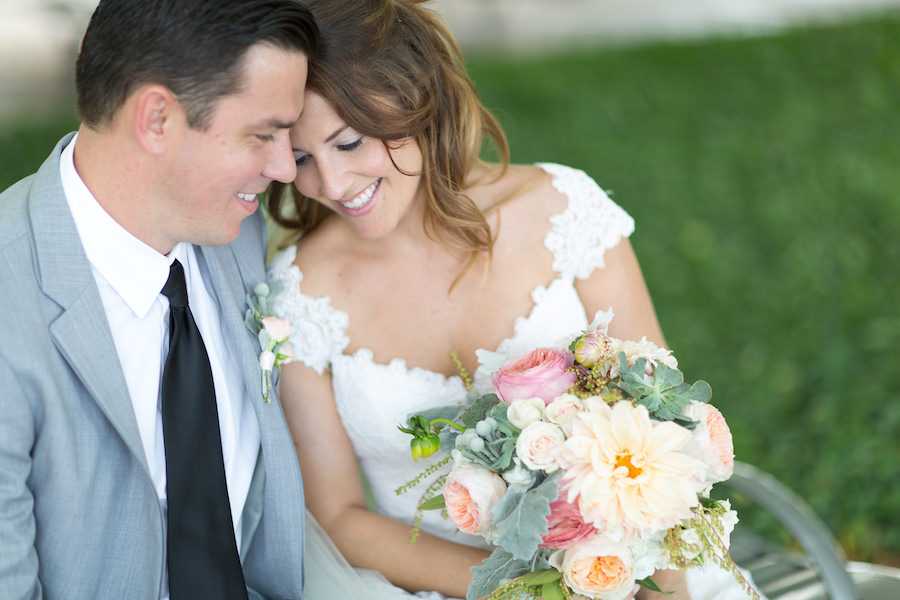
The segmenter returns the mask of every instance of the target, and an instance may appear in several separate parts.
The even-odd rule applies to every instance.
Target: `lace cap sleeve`
[[[292,325],[290,342],[294,353],[294,359],[300,361],[314,369],[320,374],[329,366],[333,357],[342,353],[349,343],[349,339],[346,333],[349,321],[347,313],[331,307],[329,296],[315,298],[302,294],[300,286],[304,275],[294,263],[296,248],[292,246],[279,253],[271,261],[266,275],[272,291],[271,306],[276,315],[289,321]]]
[[[591,177],[580,170],[557,164],[539,163],[540,167],[551,174],[554,187],[570,199],[566,210],[550,218],[551,228],[544,240],[546,246],[554,255],[553,268],[565,277],[585,279],[596,269],[604,266],[603,254],[634,231],[634,220],[623,209],[613,202]]]

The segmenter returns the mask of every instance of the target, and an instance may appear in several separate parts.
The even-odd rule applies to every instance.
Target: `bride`
[[[461,64],[456,44],[440,20],[420,3],[409,0],[306,0],[322,31],[322,53],[311,61],[303,114],[290,134],[298,171],[293,187],[272,190],[268,210],[277,222],[295,231],[298,241],[275,256],[270,265],[274,310],[293,323],[292,344],[296,360],[282,368],[280,397],[293,435],[304,478],[308,511],[320,525],[310,540],[307,599],[347,597],[402,598],[409,589],[426,598],[465,597],[470,571],[490,553],[481,540],[461,534],[436,511],[426,512],[416,544],[408,543],[420,493],[394,493],[427,466],[411,459],[408,437],[397,430],[409,413],[461,401],[466,393],[451,356],[455,352],[468,372],[476,372],[476,349],[486,348],[514,356],[585,328],[598,310],[612,307],[616,316],[609,335],[665,343],[629,239],[634,221],[583,172],[556,164],[510,165],[504,135],[481,103]],[[666,571],[653,576],[670,598],[744,598],[728,574]],[[489,164],[478,159],[484,138],[492,143],[500,162]],[[368,481],[374,508],[369,508],[363,481]],[[360,571],[341,570],[342,556]],[[637,598],[663,598],[643,588]]]

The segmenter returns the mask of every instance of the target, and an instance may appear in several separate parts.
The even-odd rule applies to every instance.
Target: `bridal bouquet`
[[[449,473],[432,483],[424,495],[420,510],[442,508],[460,531],[483,536],[496,549],[474,572],[467,599],[543,598],[549,600],[572,598],[619,600],[630,596],[636,583],[659,590],[650,577],[656,569],[682,569],[714,562],[732,572],[752,596],[756,596],[728,555],[729,536],[738,519],[727,500],[709,500],[711,485],[731,477],[734,456],[731,434],[720,412],[708,402],[712,391],[706,382],[686,383],[672,354],[648,341],[622,341],[606,334],[613,313],[600,313],[589,329],[558,347],[539,348],[515,360],[480,350],[478,376],[490,378],[493,392],[485,394],[470,393],[465,406],[443,407],[412,416],[401,430],[412,435],[413,458],[425,458],[442,447],[449,455],[442,463],[453,462]],[[433,464],[416,480],[397,490],[400,494],[438,470]],[[472,382],[461,372],[471,392]]]

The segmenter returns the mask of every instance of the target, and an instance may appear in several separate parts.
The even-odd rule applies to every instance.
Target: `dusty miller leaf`
[[[498,530],[497,543],[517,559],[524,560],[530,559],[538,549],[542,536],[548,532],[547,519],[550,513],[550,503],[559,496],[559,486],[554,475],[546,479],[533,488],[523,492],[511,487],[492,511],[495,525]]]
[[[529,572],[533,570],[532,563],[528,561],[515,559],[512,555],[501,548],[496,548],[490,556],[484,560],[481,564],[470,569],[473,576],[467,591],[466,600],[476,600],[487,595],[504,582]]]

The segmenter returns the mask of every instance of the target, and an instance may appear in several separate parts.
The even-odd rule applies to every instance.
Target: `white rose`
[[[554,399],[551,403],[546,406],[546,417],[548,421],[562,427],[568,433],[567,425],[573,416],[584,409],[583,405],[580,399],[571,394],[562,394]]]
[[[520,429],[523,429],[533,422],[539,421],[544,417],[545,411],[545,404],[543,400],[539,398],[526,398],[524,399],[517,399],[510,403],[507,410],[507,417],[511,423]]]
[[[276,359],[276,354],[272,352],[268,351],[264,351],[260,354],[259,361],[260,367],[263,372],[269,372],[273,369]]]
[[[540,421],[536,421],[528,425],[520,434],[516,443],[516,453],[518,457],[527,468],[534,470],[542,470],[549,474],[560,468],[556,458],[557,451],[566,440],[563,431],[556,425]]]

